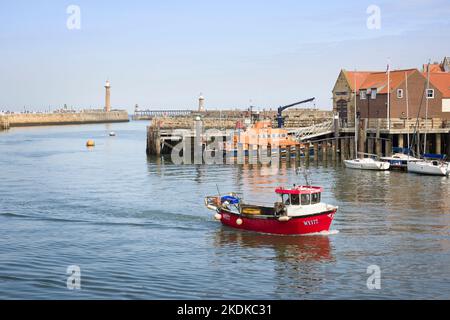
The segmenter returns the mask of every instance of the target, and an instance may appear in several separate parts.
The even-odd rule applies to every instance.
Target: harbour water
[[[288,237],[261,235],[228,229],[213,221],[211,212],[203,207],[203,196],[217,193],[216,183],[222,192],[239,191],[248,199],[271,203],[276,200],[273,190],[277,186],[303,182],[303,177],[295,175],[295,169],[283,167],[277,174],[263,167],[219,165],[214,166],[172,165],[170,161],[146,157],[146,122],[52,127],[19,128],[0,133],[0,299],[314,299],[439,299],[450,299],[450,179],[393,172],[352,171],[331,163],[310,166],[313,183],[325,187],[324,201],[339,206],[331,235]],[[68,290],[66,269],[73,264],[81,268],[81,290]],[[381,271],[381,289],[369,290],[367,286],[367,267],[377,265]],[[86,139],[94,139],[97,147],[90,149],[85,147]],[[116,132],[116,137],[109,137],[110,130]]]

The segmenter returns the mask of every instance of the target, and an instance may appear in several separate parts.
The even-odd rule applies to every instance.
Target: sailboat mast
[[[358,136],[357,127],[358,129],[357,122],[357,96],[356,75],[356,71],[355,69],[354,78],[354,99],[355,109],[354,113],[355,131],[355,158],[358,158]]]
[[[407,72],[405,72],[405,79],[406,99],[406,114],[407,120],[406,118],[406,123],[408,123],[409,119],[409,102],[408,83],[408,79]],[[408,156],[410,152],[410,129],[408,124],[407,126],[407,138],[408,152]]]
[[[388,75],[387,92],[387,129],[390,130],[390,61],[388,61],[387,73]]]
[[[430,59],[428,65],[427,70],[427,87],[425,96],[426,100],[425,120],[425,124],[424,143],[424,154],[428,153],[427,152],[427,128],[428,116],[428,112],[429,100],[428,95],[430,83],[430,64],[431,60]]]

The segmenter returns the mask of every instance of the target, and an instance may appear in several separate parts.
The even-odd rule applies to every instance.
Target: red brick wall
[[[409,76],[408,81],[409,109],[409,118],[413,119],[418,117],[425,118],[426,110],[426,101],[425,92],[427,85],[427,79],[420,72],[415,72]],[[394,90],[391,95],[391,118],[406,118],[406,83],[402,83],[399,87]],[[428,109],[428,118],[435,118],[450,119],[450,113],[442,113],[442,95],[430,82],[430,89],[434,89],[435,96],[434,99],[428,99],[429,104]],[[402,99],[397,98],[397,89],[403,89],[404,94]]]

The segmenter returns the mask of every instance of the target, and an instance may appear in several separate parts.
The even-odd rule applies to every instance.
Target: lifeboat
[[[262,206],[255,204],[246,203],[243,198],[235,193],[231,193],[224,196],[209,196],[205,198],[205,204],[208,209],[215,211],[215,219],[219,221],[224,225],[232,228],[262,233],[284,235],[299,235],[314,234],[329,231],[338,208],[321,202],[321,196],[324,188],[312,186],[294,186],[291,188],[276,188],[275,193],[280,197],[280,201],[275,203],[273,207]]]

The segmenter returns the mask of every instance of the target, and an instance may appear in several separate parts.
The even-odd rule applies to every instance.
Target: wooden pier
[[[424,136],[427,135],[427,142],[425,153],[446,154],[450,157],[450,123],[433,119],[426,121],[421,118],[417,121],[402,119],[392,120],[389,130],[384,119],[361,119],[358,123],[357,129],[358,139],[358,156],[356,153],[355,128],[344,128],[324,126],[322,132],[306,135],[299,135],[299,132],[309,132],[307,127],[291,130],[292,135],[300,139],[299,145],[287,150],[283,149],[283,155],[279,158],[290,163],[298,162],[303,159],[308,163],[312,161],[324,161],[337,162],[358,157],[363,158],[365,153],[380,157],[393,155],[393,148],[405,148],[409,146],[418,154],[424,154]],[[194,146],[194,140],[197,135],[197,126],[201,123],[202,129],[213,128],[220,123],[214,118],[202,118],[197,121],[191,120],[190,125],[184,125],[182,129],[161,129],[156,121],[148,128],[147,139],[147,154],[159,156],[172,153],[174,146],[182,144],[186,140],[187,145]],[[220,142],[225,142],[234,134],[233,121],[229,120],[228,126],[221,125],[217,131],[215,139],[220,138]],[[269,145],[265,146],[249,146],[250,150],[257,149],[259,156],[262,149],[267,150],[269,157],[280,153],[279,147]],[[200,140],[202,145],[201,150],[207,150],[212,139],[202,132]],[[244,148],[245,147],[237,144],[237,151]]]

